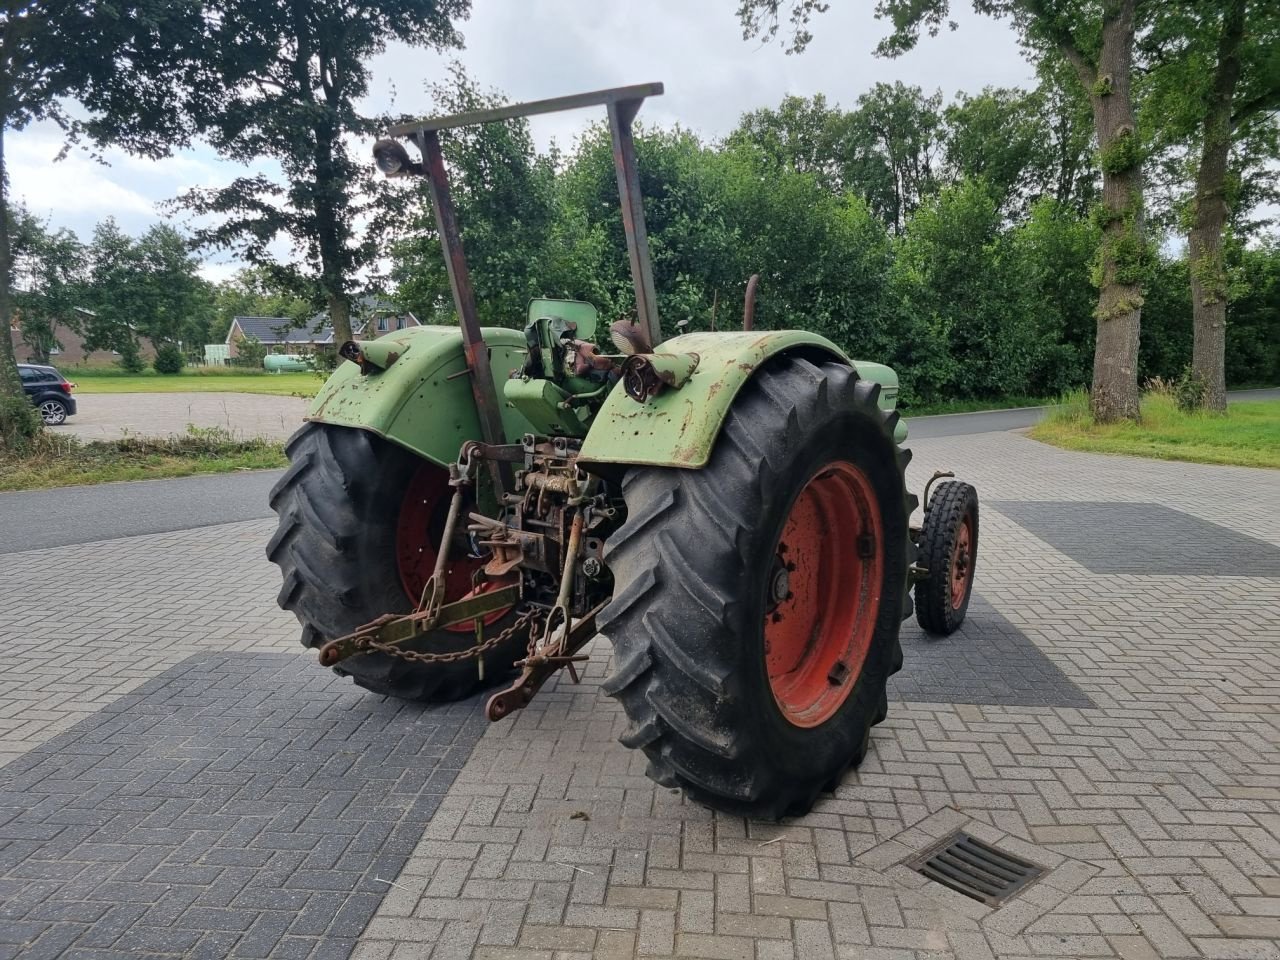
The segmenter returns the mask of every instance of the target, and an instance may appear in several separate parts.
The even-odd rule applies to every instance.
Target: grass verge
[[[1166,392],[1151,392],[1143,397],[1140,423],[1095,424],[1089,412],[1088,394],[1083,391],[1067,395],[1030,433],[1031,438],[1071,450],[1213,464],[1280,468],[1280,401],[1239,402],[1231,404],[1227,414],[1185,413],[1178,409],[1175,399]]]
[[[76,384],[77,393],[92,394],[111,393],[202,392],[230,392],[309,397],[315,396],[324,381],[311,372],[266,373],[232,368],[189,368],[176,375],[163,375],[150,371],[134,375],[110,369],[69,367],[60,371]]]
[[[29,454],[0,460],[0,491],[43,489],[85,484],[185,476],[283,467],[287,463],[281,443],[259,439],[241,440],[222,429],[188,427],[187,435],[164,438],[124,438],[119,440],[83,442],[74,437],[53,435],[44,431]]]

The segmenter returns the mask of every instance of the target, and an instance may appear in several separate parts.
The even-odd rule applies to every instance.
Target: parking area
[[[580,685],[558,681],[513,719],[487,725],[475,701],[426,710],[366,694],[318,667],[296,644],[296,623],[274,605],[279,576],[262,554],[274,524],[262,519],[0,554],[0,648],[6,651],[0,726],[0,957],[215,957],[546,960],[595,957],[906,958],[1280,958],[1280,478],[1272,472],[1069,454],[1005,432],[918,440],[910,472],[913,490],[942,467],[976,483],[984,500],[975,599],[966,626],[944,641],[904,627],[905,669],[891,681],[889,719],[874,731],[869,757],[805,818],[769,824],[712,813],[645,779],[643,756],[618,744],[625,718],[601,690],[610,652],[597,643]],[[925,877],[913,867],[958,829],[1041,868],[1042,874],[1002,904],[979,903]]]
[[[148,393],[114,394],[80,393],[76,395],[78,413],[57,429],[58,433],[68,433],[86,440],[118,439],[123,436],[163,436],[186,433],[189,423],[199,427],[219,427],[242,437],[262,437],[284,440],[299,426],[309,401],[300,398],[260,394],[211,393]]]

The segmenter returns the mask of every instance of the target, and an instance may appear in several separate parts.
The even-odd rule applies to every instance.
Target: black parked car
[[[70,416],[76,414],[76,403],[71,394],[75,384],[68,381],[52,366],[28,364],[17,364],[24,390],[38,410],[44,423],[48,425],[61,425]]]

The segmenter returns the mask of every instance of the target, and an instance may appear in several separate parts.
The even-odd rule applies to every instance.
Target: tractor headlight
[[[403,145],[394,139],[383,139],[376,142],[373,149],[375,163],[378,169],[385,175],[389,177],[400,176],[407,172],[412,172],[414,165]]]

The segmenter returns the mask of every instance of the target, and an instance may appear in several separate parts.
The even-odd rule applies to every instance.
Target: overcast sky
[[[396,45],[374,61],[369,108],[425,115],[433,111],[423,85],[444,76],[449,56],[456,56],[482,87],[496,87],[512,100],[529,100],[639,82],[664,81],[667,95],[646,102],[640,118],[647,123],[690,127],[710,139],[730,132],[744,111],[777,104],[786,94],[825,94],[829,100],[848,106],[876,82],[899,80],[950,96],[988,86],[1032,86],[1035,79],[1008,24],[972,14],[965,3],[954,4],[959,30],[923,40],[915,52],[896,60],[877,59],[872,52],[885,27],[872,16],[873,0],[832,0],[830,10],[814,22],[815,39],[803,55],[786,55],[779,45],[743,40],[735,13],[738,0],[473,0],[472,18],[461,24],[466,48],[443,55]],[[13,194],[55,227],[67,225],[87,240],[96,222],[113,215],[127,232],[139,233],[164,215],[157,205],[190,187],[225,184],[246,169],[220,160],[208,148],[196,148],[162,161],[145,161],[112,151],[106,167],[79,153],[54,164],[61,140],[55,127],[39,125],[10,136],[6,144]],[[533,118],[533,133],[542,147],[553,138],[566,148],[597,111]],[[236,264],[215,257],[203,271],[213,280],[229,275]]]

